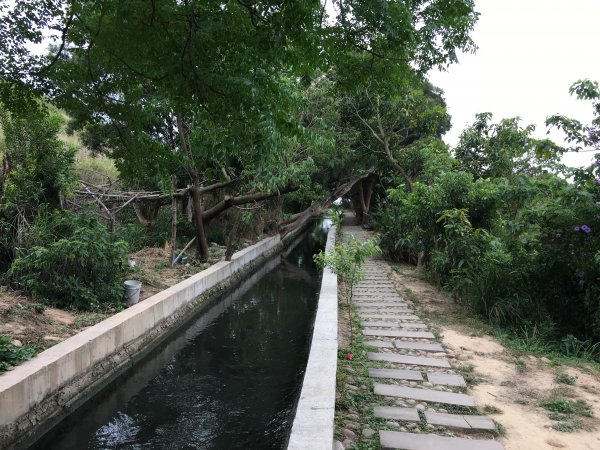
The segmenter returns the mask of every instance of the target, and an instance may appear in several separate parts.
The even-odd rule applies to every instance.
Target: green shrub
[[[550,411],[566,414],[574,413],[575,409],[569,400],[562,398],[554,398],[556,399],[551,399],[540,402],[540,406]]]
[[[594,358],[600,353],[592,343],[600,340],[600,232],[600,182],[590,176],[572,184],[557,176],[546,174],[536,177],[516,176],[510,179],[474,180],[470,174],[455,172],[440,175],[430,185],[416,181],[411,192],[403,188],[389,189],[385,205],[374,217],[373,223],[382,236],[381,247],[395,259],[423,262],[431,277],[456,297],[466,301],[478,312],[494,323],[506,326],[526,340],[528,346],[540,347],[541,341],[556,342],[562,336],[570,334],[585,342],[591,339],[588,345],[563,343],[563,351],[570,354],[579,353]],[[595,170],[600,181],[600,163]]]
[[[127,245],[122,241],[112,242],[107,228],[95,218],[64,211],[51,214],[43,219],[37,220],[30,237],[30,241],[35,243],[13,262],[8,275],[20,286],[34,297],[46,303],[65,308],[72,308],[82,310],[94,310],[104,306],[119,303],[123,294],[121,279],[126,263]]]
[[[555,377],[554,382],[560,384],[574,385],[576,382],[576,378],[572,376],[565,373],[558,373]]]
[[[597,359],[600,355],[600,342],[593,344],[591,340],[587,340],[583,341],[570,334],[561,339],[560,349],[565,356],[571,356],[589,359]]]
[[[20,347],[13,345],[10,337],[6,335],[0,335],[0,373],[4,372],[17,365],[31,358],[36,354],[37,350],[35,347],[29,346],[22,346]]]

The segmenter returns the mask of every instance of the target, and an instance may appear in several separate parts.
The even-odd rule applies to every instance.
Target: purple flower
[[[600,184],[600,177],[596,177],[595,179],[596,183]]]
[[[560,233],[556,233],[555,235],[555,239],[558,240],[560,240],[562,236],[562,234]],[[600,216],[599,214],[598,216]]]
[[[575,226],[574,229],[575,232],[579,232],[580,231],[580,227],[579,226]]]
[[[581,225],[581,230],[585,232],[585,233],[589,233],[591,232],[591,228],[587,225],[583,224],[585,225]]]
[[[582,270],[578,272],[577,275],[580,279],[584,279],[585,274],[586,273]]]

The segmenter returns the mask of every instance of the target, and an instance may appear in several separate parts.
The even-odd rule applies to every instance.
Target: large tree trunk
[[[366,191],[363,186],[363,182],[358,182],[358,191],[362,213],[362,226],[365,227],[368,225],[371,200],[372,195],[373,191],[373,181],[368,177]]]
[[[202,197],[200,191],[199,180],[196,178],[193,185],[190,189],[192,200],[195,225],[196,235],[196,244],[202,261],[207,261],[209,256],[209,250],[204,227]]]
[[[417,270],[421,271],[425,270],[424,269],[425,252],[423,251],[422,251],[418,253],[417,258]]]
[[[238,208],[234,214],[233,226],[228,236],[226,244],[225,260],[230,262],[235,249],[235,247],[239,240],[240,236],[239,234],[241,226],[242,218],[241,212]]]

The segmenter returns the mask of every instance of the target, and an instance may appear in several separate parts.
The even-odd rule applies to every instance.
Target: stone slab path
[[[408,450],[503,450],[503,446],[499,443],[488,440],[474,440],[455,437],[447,437],[430,434],[416,434],[403,432],[385,431],[381,431],[380,436],[381,450],[401,449]]]
[[[369,259],[365,265],[365,279],[355,286],[352,300],[353,306],[359,317],[365,344],[378,350],[366,353],[370,365],[368,373],[373,382],[373,391],[379,404],[372,405],[374,416],[383,420],[379,433],[381,449],[430,450],[503,450],[503,445],[493,440],[497,429],[496,424],[487,416],[479,415],[473,398],[466,392],[467,385],[464,379],[451,365],[444,348],[431,331],[428,324],[410,301],[404,299],[396,289],[392,279],[390,266],[382,259]],[[359,227],[345,225],[344,232],[353,234],[359,239],[368,239],[370,235]],[[478,433],[478,437],[471,438],[473,432]]]

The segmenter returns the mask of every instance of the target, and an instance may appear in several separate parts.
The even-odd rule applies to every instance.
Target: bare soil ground
[[[443,343],[453,355],[457,363],[465,368],[470,382],[470,392],[477,402],[505,431],[500,439],[506,450],[540,450],[561,448],[571,450],[600,450],[600,374],[592,367],[572,367],[560,364],[547,358],[515,353],[506,348],[492,336],[486,335],[464,306],[458,304],[443,292],[425,280],[415,268],[405,265],[398,265],[394,276],[398,289],[417,303],[443,338]],[[561,399],[573,404],[587,405],[586,414],[567,417],[556,411],[552,412],[539,405],[546,401],[555,401],[560,410]],[[560,383],[558,379],[565,380],[573,384]],[[591,410],[593,417],[586,417]]]
[[[100,312],[88,312],[68,311],[43,305],[38,301],[0,286],[0,333],[11,337],[15,345],[34,345],[41,351],[95,324],[116,313],[120,309],[111,309]],[[211,244],[211,257],[207,263],[200,263],[193,260],[172,267],[169,263],[170,254],[166,248],[145,248],[130,255],[130,260],[136,263],[130,274],[130,278],[142,281],[140,302],[221,260],[225,251],[223,247]]]
[[[15,345],[34,345],[41,351],[108,317],[111,311],[99,313],[65,311],[57,308],[45,307],[35,300],[13,292],[1,291],[0,296],[0,334],[10,335]]]

